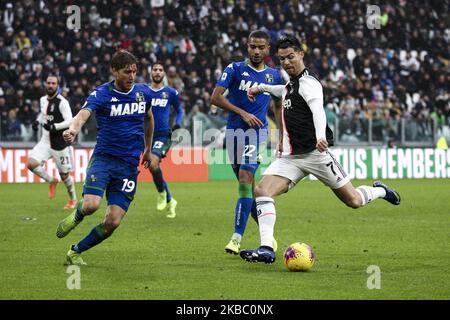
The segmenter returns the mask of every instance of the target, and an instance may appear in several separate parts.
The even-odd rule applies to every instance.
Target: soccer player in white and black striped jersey
[[[66,187],[70,199],[63,209],[74,209],[77,203],[77,199],[74,181],[70,173],[73,169],[73,161],[72,156],[73,152],[73,148],[66,143],[63,138],[63,131],[68,128],[72,120],[72,112],[68,101],[62,95],[58,93],[58,78],[54,75],[49,75],[45,81],[46,95],[40,98],[40,112],[36,120],[33,124],[33,130],[37,130],[41,124],[43,128],[41,140],[33,149],[29,155],[28,162],[28,169],[49,183],[49,188],[48,195],[50,199],[55,198],[56,187],[59,181],[56,177],[53,177],[45,172],[43,165],[49,158],[54,158],[59,174]]]
[[[277,115],[278,124],[281,131],[280,143],[278,148],[279,156],[266,170],[260,182],[255,188],[261,245],[258,249],[243,250],[239,253],[244,260],[256,262],[274,263],[275,255],[271,246],[276,218],[276,212],[273,198],[289,190],[304,177],[311,174],[331,188],[338,198],[348,206],[355,209],[363,206],[378,198],[382,198],[395,205],[400,204],[400,197],[398,193],[380,182],[376,182],[371,186],[360,186],[355,188],[347,175],[328,148],[333,144],[333,133],[327,125],[323,104],[323,92],[321,83],[311,71],[305,67],[303,60],[304,54],[301,44],[296,38],[288,36],[279,40],[277,44],[277,53],[283,68],[290,75],[290,82],[285,85],[272,86],[263,84],[248,90],[248,98],[252,101],[259,93],[266,92],[278,97],[282,97],[282,105]]]

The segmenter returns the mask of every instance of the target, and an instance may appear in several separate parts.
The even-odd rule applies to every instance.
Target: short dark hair
[[[163,68],[163,70],[165,70],[165,66],[163,62],[158,60],[158,62],[157,60],[154,64],[153,62],[152,69],[153,67],[153,66],[157,65],[161,65]]]
[[[293,48],[295,52],[296,51],[303,51],[303,47],[299,40],[296,37],[288,35],[284,35],[277,41],[276,48],[277,52],[280,49]]]
[[[116,52],[113,56],[111,60],[111,68],[118,70],[125,68],[127,65],[131,65],[135,64],[138,65],[138,59],[131,53],[125,50],[121,50],[121,51]]]
[[[57,82],[58,85],[59,83],[59,77],[55,74],[50,73],[50,74],[47,75],[45,79],[46,79],[45,82],[46,82],[49,77],[53,77],[56,78]]]
[[[253,38],[265,39],[269,44],[270,42],[270,36],[266,31],[262,30],[254,30],[256,31],[252,31],[248,37],[248,39]]]

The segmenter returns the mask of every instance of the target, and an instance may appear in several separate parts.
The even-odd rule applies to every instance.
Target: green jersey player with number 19
[[[81,257],[81,253],[100,243],[111,235],[115,229],[119,226],[127,211],[136,191],[139,159],[143,151],[142,163],[147,169],[150,164],[150,152],[154,123],[150,103],[150,88],[145,84],[134,84],[137,68],[137,58],[127,51],[120,51],[112,57],[111,66],[114,80],[98,87],[91,93],[83,107],[77,115],[68,130],[64,131],[64,138],[66,142],[71,143],[91,114],[95,113],[98,127],[97,142],[87,170],[83,193],[83,200],[78,203],[76,210],[59,224],[56,234],[58,238],[63,238],[83,220],[85,216],[93,214],[99,207],[104,193],[107,199],[107,212],[103,223],[95,226],[85,238],[71,247],[67,254],[67,264],[86,265]]]

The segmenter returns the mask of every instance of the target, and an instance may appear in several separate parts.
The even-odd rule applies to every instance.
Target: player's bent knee
[[[39,167],[39,163],[36,160],[29,158],[27,164],[27,168],[31,171],[33,171],[38,165]]]
[[[255,197],[270,196],[269,192],[265,187],[258,185],[256,185],[254,189]]]
[[[239,182],[241,183],[245,183],[252,184],[254,180],[254,176],[251,172],[244,170],[240,170],[239,173]]]
[[[84,214],[87,215],[93,214],[100,206],[101,202],[101,199],[98,201],[94,199],[84,199],[82,209]]]
[[[160,169],[159,162],[155,163],[152,161],[149,167],[152,174],[156,171]]]
[[[361,207],[361,199],[358,198],[360,197],[354,196],[348,199],[347,198],[346,205],[349,207],[355,209],[359,209],[357,208]]]
[[[99,206],[94,205],[96,204],[83,204],[83,208],[82,209],[84,214],[87,215],[93,214],[98,208]]]
[[[107,235],[111,235],[114,231],[116,229],[120,226],[121,222],[121,219],[106,219],[104,223],[104,229]]]

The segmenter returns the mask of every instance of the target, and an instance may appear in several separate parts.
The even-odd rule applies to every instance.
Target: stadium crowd
[[[22,0],[0,3],[0,140],[27,141],[34,139],[31,125],[39,109],[39,98],[45,93],[43,85],[47,74],[58,74],[61,79],[61,93],[69,99],[73,114],[77,113],[88,94],[95,87],[110,79],[109,62],[116,49],[128,49],[140,59],[138,82],[150,82],[149,71],[153,62],[159,60],[165,62],[168,84],[178,89],[185,110],[187,127],[195,119],[200,119],[207,126],[221,127],[226,121],[226,115],[209,103],[216,80],[229,62],[246,57],[246,39],[250,31],[260,28],[267,30],[271,36],[272,51],[266,62],[270,66],[279,65],[274,50],[275,41],[284,34],[295,34],[304,44],[306,65],[316,71],[324,85],[327,117],[332,128],[338,129],[341,141],[366,141],[369,121],[372,127],[373,140],[399,139],[400,118],[406,119],[410,140],[420,139],[430,134],[432,120],[442,126],[450,125],[450,17],[448,0],[412,1],[400,0],[393,6],[387,1],[378,1],[381,15],[374,21],[368,8],[370,1],[257,0],[253,1],[237,0],[87,0],[75,2],[81,9],[81,30],[69,30],[67,22],[66,4],[57,0],[39,1]],[[84,128],[86,136],[95,136],[95,121]],[[339,128],[334,128],[335,118],[339,118]]]

